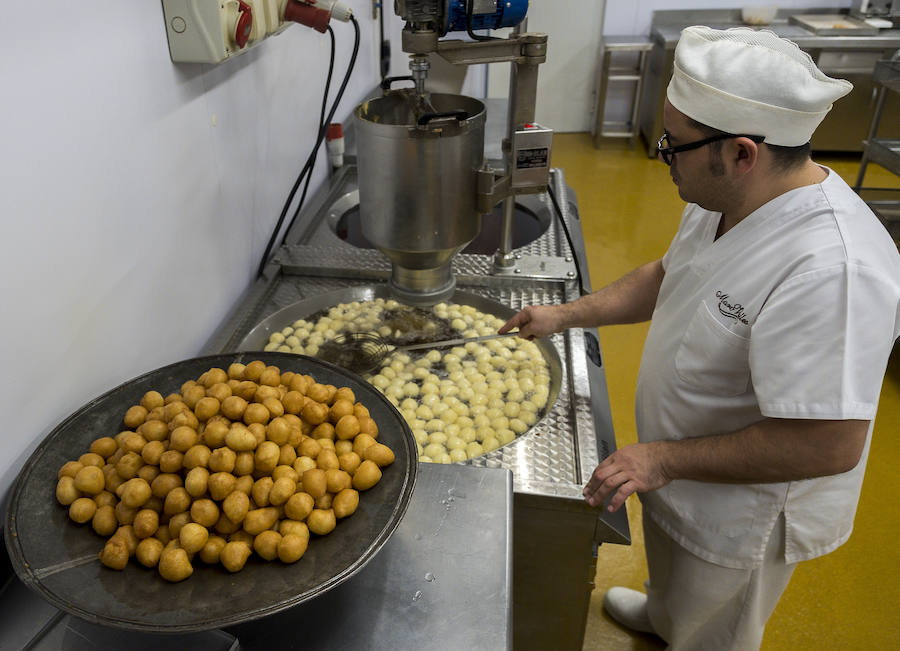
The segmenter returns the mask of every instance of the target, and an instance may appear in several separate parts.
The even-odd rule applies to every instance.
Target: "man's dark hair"
[[[793,147],[774,145],[763,143],[771,153],[775,167],[781,171],[786,172],[798,167],[805,163],[811,156],[810,142],[802,145]],[[688,121],[690,125],[708,137],[727,134],[727,132],[711,127],[688,117]],[[719,141],[709,144],[713,152],[714,173],[721,173],[721,153],[723,141]]]

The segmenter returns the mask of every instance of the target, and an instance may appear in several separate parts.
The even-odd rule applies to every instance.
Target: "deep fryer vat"
[[[238,345],[238,349],[243,351],[262,350],[272,333],[278,332],[298,319],[306,319],[341,303],[372,301],[379,298],[390,299],[392,296],[388,287],[382,284],[353,287],[322,293],[290,305],[268,316],[249,332]],[[540,350],[548,366],[550,374],[549,395],[546,406],[539,415],[540,417],[534,425],[507,445],[512,445],[518,440],[526,436],[540,424],[544,415],[552,409],[560,392],[562,373],[561,361],[556,349],[548,340],[536,340],[535,343]],[[457,290],[448,301],[453,303],[471,306],[482,312],[507,320],[515,314],[516,310],[483,296]]]

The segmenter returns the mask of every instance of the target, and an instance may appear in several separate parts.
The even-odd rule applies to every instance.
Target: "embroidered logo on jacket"
[[[722,315],[736,320],[744,324],[748,324],[747,316],[743,308],[742,304],[730,302],[730,298],[728,294],[721,291],[717,291],[716,296],[718,300],[718,310]]]

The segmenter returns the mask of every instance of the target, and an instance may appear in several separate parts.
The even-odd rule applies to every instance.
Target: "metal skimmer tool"
[[[369,373],[375,370],[390,356],[399,352],[447,347],[518,335],[518,331],[512,331],[507,333],[482,336],[394,346],[377,334],[367,332],[355,333],[340,333],[334,338],[323,343],[320,347],[316,357],[359,374]]]

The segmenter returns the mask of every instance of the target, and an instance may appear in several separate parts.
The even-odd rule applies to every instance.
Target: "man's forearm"
[[[765,419],[734,433],[702,437],[641,443],[624,446],[603,460],[594,470],[584,490],[585,498],[591,506],[598,506],[611,496],[607,509],[614,512],[623,506],[628,495],[656,490],[677,479],[722,483],[759,483],[788,481],[837,474],[851,470],[858,464],[865,444],[869,421],[859,420],[832,421],[787,419]]]
[[[864,446],[869,421],[841,421],[765,419],[739,431],[721,435],[659,442],[659,452],[665,475],[671,479],[683,479],[727,483],[752,483],[788,481],[846,472],[857,465]]]
[[[588,327],[643,322],[651,318],[664,274],[661,259],[639,267],[605,287],[589,295],[580,298],[574,302],[563,304],[566,314],[566,327]]]

